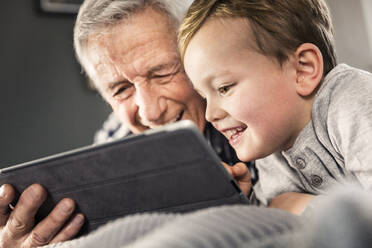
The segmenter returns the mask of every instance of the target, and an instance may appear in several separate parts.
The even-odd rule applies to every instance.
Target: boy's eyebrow
[[[218,72],[217,73],[208,75],[203,78],[202,81],[205,82],[211,82],[215,80],[217,78],[222,78],[220,77],[224,78],[227,75],[234,74],[229,70],[222,70]]]
[[[213,75],[209,75],[202,79],[203,82],[210,82],[215,79],[215,76]]]
[[[220,76],[215,74],[209,74],[211,75],[206,75],[205,77],[200,80],[200,81],[204,83],[209,83],[207,82],[211,83],[217,78]]]

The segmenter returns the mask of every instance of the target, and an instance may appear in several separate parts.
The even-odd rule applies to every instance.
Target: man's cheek
[[[173,83],[171,87],[173,94],[173,95],[178,96],[179,99],[183,99],[187,100],[192,98],[195,97],[195,93],[197,96],[197,94],[194,90],[192,85],[188,78],[184,75],[181,75],[174,78]]]
[[[138,106],[134,104],[130,101],[126,101],[125,103],[122,103],[115,108],[114,111],[118,118],[129,128],[131,132],[136,133],[140,133],[150,128],[147,128],[149,127],[143,125],[141,121],[141,119],[138,114]]]
[[[133,125],[135,122],[135,108],[133,108],[131,109],[127,104],[121,103],[114,106],[113,109],[118,118],[124,123],[128,124],[129,125]]]

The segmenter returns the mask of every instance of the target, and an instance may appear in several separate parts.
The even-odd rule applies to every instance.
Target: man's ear
[[[313,94],[317,88],[321,81],[323,76],[323,58],[321,53],[318,47],[313,44],[309,43],[304,43],[298,47],[294,55],[295,56],[296,64],[297,79],[296,90],[298,94],[305,97]]]

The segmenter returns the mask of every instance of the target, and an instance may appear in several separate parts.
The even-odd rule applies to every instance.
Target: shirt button
[[[214,147],[217,154],[221,154],[223,151],[221,147],[217,146],[215,147]]]
[[[311,183],[314,187],[318,187],[322,185],[321,184],[323,183],[323,180],[320,176],[316,175],[312,175],[311,178]]]
[[[297,167],[295,168],[301,169],[299,170],[305,169],[306,165],[306,164],[305,160],[301,158],[297,158],[296,161],[295,166]]]

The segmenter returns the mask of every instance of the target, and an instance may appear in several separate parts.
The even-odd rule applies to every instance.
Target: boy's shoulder
[[[366,71],[362,70],[343,64],[339,64],[326,75],[321,86],[316,95],[313,108],[319,111],[327,109],[328,111],[334,108],[338,109],[341,107],[348,109],[365,103],[364,98],[372,95],[372,74]]]
[[[364,120],[367,118],[372,120],[372,97],[372,74],[362,70],[354,68],[345,64],[340,64],[333,69],[325,78],[323,83],[316,95],[313,105],[312,114],[312,123],[319,139],[325,144],[341,144],[341,140],[348,140],[352,137],[343,137],[356,132],[362,128],[369,128],[365,126],[370,122]],[[329,142],[330,137],[334,137],[331,143]]]
[[[358,83],[364,83],[372,78],[372,74],[369,72],[350,66],[346,64],[340,64],[335,67],[326,75],[324,79],[321,87],[319,91],[322,91],[322,88],[326,88],[333,87],[337,88],[344,87],[349,87],[347,86],[354,87],[354,88],[360,84]]]

